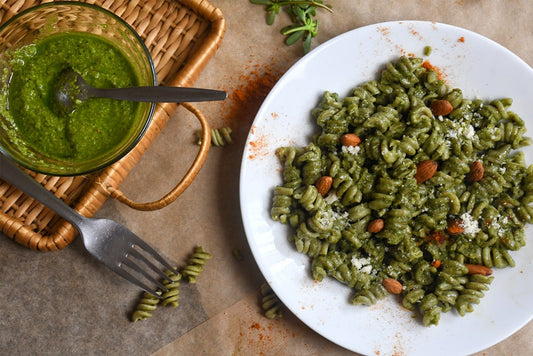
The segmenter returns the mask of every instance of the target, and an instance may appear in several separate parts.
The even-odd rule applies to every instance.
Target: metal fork
[[[149,293],[160,298],[156,290],[150,287],[138,277],[142,277],[164,291],[169,291],[160,281],[161,277],[170,281],[169,277],[148,258],[149,256],[167,269],[177,274],[176,270],[148,244],[122,225],[108,219],[98,219],[88,218],[78,213],[19,168],[0,152],[0,178],[14,186],[43,204],[70,223],[78,230],[88,252],[109,268],[127,280]],[[154,272],[160,279],[153,276]]]

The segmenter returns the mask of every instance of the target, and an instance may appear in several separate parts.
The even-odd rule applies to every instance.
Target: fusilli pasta
[[[211,143],[215,146],[225,146],[229,144],[233,144],[233,140],[231,136],[233,130],[229,127],[224,127],[218,128],[211,129]],[[199,146],[202,142],[201,133],[197,133],[198,140],[196,141]]]
[[[531,143],[525,136],[525,122],[510,109],[512,99],[481,100],[464,98],[461,89],[450,89],[431,68],[424,66],[421,58],[401,57],[385,66],[380,78],[357,86],[347,98],[340,98],[337,93],[325,92],[320,103],[312,112],[320,131],[306,147],[280,147],[276,152],[282,164],[282,183],[274,188],[271,212],[272,219],[294,227],[294,233],[289,236],[297,251],[310,256],[312,276],[319,281],[329,276],[354,289],[353,304],[370,305],[389,294],[381,281],[391,278],[402,284],[401,301],[406,308],[419,311],[424,325],[437,325],[441,314],[454,308],[462,315],[473,310],[494,277],[470,273],[466,263],[501,268],[516,265],[510,253],[525,245],[524,224],[533,222],[533,167],[526,165],[523,153],[517,150]],[[323,176],[331,177],[331,189],[325,194],[315,186]],[[358,138],[353,145],[342,137],[353,134]],[[379,229],[370,228],[370,223],[378,219],[383,222]],[[438,105],[450,108],[445,112],[439,112]]]
[[[188,281],[188,282],[192,284],[196,283],[196,279],[203,270],[205,264],[208,260],[212,258],[211,254],[203,249],[200,245],[191,256],[188,261],[187,265],[181,271],[183,275]]]
[[[149,293],[144,292],[142,297],[136,307],[134,312],[133,312],[131,320],[135,322],[139,320],[145,320],[152,316],[152,312],[156,309],[158,304],[159,304],[160,300],[159,298]],[[157,293],[160,294],[160,292]]]
[[[182,276],[186,277],[188,282],[192,284],[196,283],[196,278],[203,270],[203,266],[208,259],[212,258],[212,255],[204,250],[203,247],[199,246],[195,250],[189,259],[187,264],[181,271],[181,273],[176,274],[169,270],[165,272],[170,280],[165,279],[161,282],[165,286],[166,291],[159,290],[156,292],[159,297],[146,292],[143,293],[141,298],[132,314],[131,319],[134,322],[140,320],[145,320],[153,315],[152,313],[160,302],[163,307],[169,305],[175,308],[179,306],[179,289]]]
[[[179,272],[177,275],[171,271],[167,270],[165,273],[172,281],[164,280],[163,284],[167,289],[169,291],[161,293],[161,306],[172,305],[175,309],[179,304],[179,287],[180,285],[179,280],[181,279],[181,275]]]
[[[282,313],[281,308],[282,303],[277,296],[273,291],[268,284],[264,283],[261,287],[262,303],[261,305],[265,316],[270,319],[278,317],[282,317]]]

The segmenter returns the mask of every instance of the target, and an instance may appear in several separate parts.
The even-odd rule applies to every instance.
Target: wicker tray
[[[205,66],[217,50],[225,31],[225,21],[221,12],[204,0],[133,0],[129,1],[107,0],[81,0],[109,9],[132,25],[144,40],[152,55],[156,69],[159,83],[175,86],[192,86]],[[202,125],[203,139],[197,156],[186,174],[170,192],[157,201],[142,204],[131,201],[119,190],[119,186],[177,109],[178,104],[166,103],[157,105],[152,123],[141,141],[127,156],[103,171],[91,175],[71,177],[56,177],[29,172],[35,179],[81,214],[92,217],[109,197],[116,199],[135,209],[144,210],[154,210],[162,208],[176,199],[190,184],[205,161],[211,140],[209,126],[201,112],[189,104],[181,104],[195,115]],[[78,232],[68,223],[40,204],[8,184],[0,180],[0,231],[18,243],[32,249],[43,251],[51,251],[63,248],[73,241]],[[4,23],[15,14],[32,6],[49,1],[45,0],[7,0],[0,4],[0,23]]]

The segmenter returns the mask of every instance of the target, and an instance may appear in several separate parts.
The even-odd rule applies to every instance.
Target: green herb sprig
[[[264,5],[267,13],[266,18],[266,24],[271,25],[274,23],[276,16],[280,13],[281,9],[285,10],[291,19],[292,24],[281,29],[281,34],[286,36],[285,43],[288,45],[292,45],[301,40],[303,41],[303,49],[305,54],[310,51],[312,38],[318,34],[318,20],[315,19],[317,8],[323,9],[329,12],[333,12],[332,7],[323,3],[321,0],[312,0],[308,1],[302,0],[250,0],[253,4]]]

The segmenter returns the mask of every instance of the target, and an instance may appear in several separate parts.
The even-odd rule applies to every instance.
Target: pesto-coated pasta
[[[176,266],[176,270],[182,270],[176,274],[169,270],[164,272],[170,280],[165,279],[161,282],[167,291],[157,290],[156,292],[159,297],[146,292],[143,293],[141,299],[138,303],[131,317],[131,321],[145,320],[152,316],[152,312],[157,308],[158,304],[165,306],[171,306],[175,308],[179,306],[179,293],[180,281],[183,275],[189,283],[194,284],[198,275],[203,271],[203,267],[206,261],[212,258],[212,255],[204,250],[202,246],[198,246],[188,260],[188,264],[181,269]]]
[[[202,246],[198,246],[188,260],[187,264],[181,271],[182,275],[186,278],[188,282],[192,284],[196,283],[196,279],[203,270],[205,264],[208,260],[212,258],[212,255],[208,252],[204,250]]]
[[[131,319],[134,323],[139,320],[145,320],[152,316],[152,312],[156,309],[158,304],[159,304],[160,300],[159,298],[149,293],[144,292],[142,298],[138,303],[132,315]],[[157,293],[160,294],[160,292]]]
[[[171,305],[175,308],[179,306],[179,287],[180,285],[179,280],[181,279],[181,275],[179,272],[177,275],[171,271],[167,270],[165,273],[172,281],[164,280],[163,284],[168,291],[161,294],[161,306]]]
[[[265,283],[261,285],[261,293],[262,297],[261,306],[263,310],[264,314],[267,318],[272,319],[278,317],[282,317],[282,312],[281,308],[282,304],[277,296],[268,284]]]
[[[159,298],[149,293],[144,292],[133,313],[131,320],[134,322],[140,320],[145,320],[153,315],[152,313],[160,302],[162,306],[171,305],[176,308],[179,304],[178,300],[179,296],[179,281],[181,278],[181,274],[177,275],[168,270],[164,273],[173,281],[171,282],[165,279],[162,283],[167,288],[168,292],[156,291],[160,298]]]
[[[480,302],[493,277],[471,273],[467,265],[502,268],[516,266],[511,254],[525,245],[524,225],[533,222],[533,167],[526,165],[524,155],[519,149],[530,144],[524,121],[510,109],[513,100],[505,98],[488,101],[464,98],[461,89],[448,87],[431,68],[424,66],[421,58],[401,57],[386,65],[379,79],[360,84],[345,98],[327,91],[312,113],[320,130],[306,147],[280,147],[276,152],[282,166],[282,183],[273,189],[271,215],[274,220],[290,225],[294,231],[288,238],[298,251],[311,257],[311,274],[318,282],[330,276],[353,289],[352,304],[372,305],[391,293],[381,284],[384,279],[393,278],[404,286],[400,296],[405,307],[419,312],[424,325],[437,325],[442,313],[454,309],[462,316],[473,310],[473,306]],[[332,182],[325,194],[317,185],[324,176]],[[357,143],[349,145],[345,135],[356,135]],[[375,220],[383,221],[380,228],[370,227]],[[430,173],[425,162],[429,162],[436,168]]]
[[[211,129],[211,141],[212,145],[217,146],[225,146],[229,144],[233,144],[233,140],[231,135],[233,130],[229,127],[223,127]],[[197,134],[198,141],[197,139],[197,144],[200,145],[202,144],[202,136],[200,131]]]

